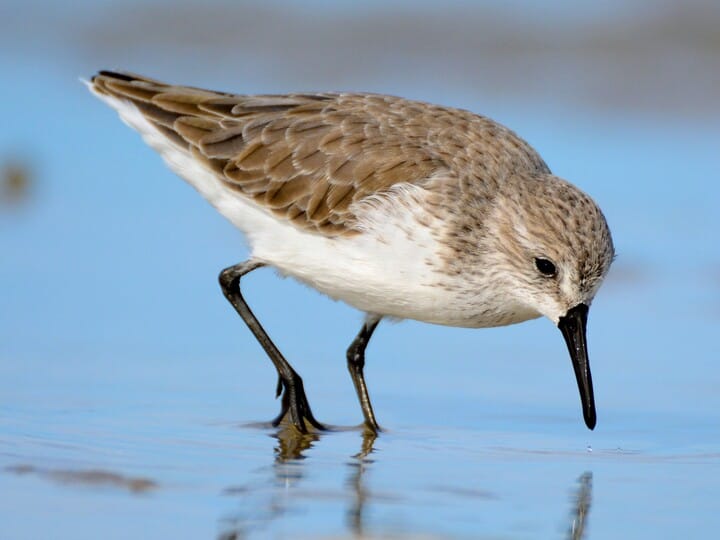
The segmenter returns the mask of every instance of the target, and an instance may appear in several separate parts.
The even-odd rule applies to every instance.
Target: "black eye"
[[[556,268],[554,264],[550,260],[542,258],[535,258],[535,264],[537,268],[543,275],[550,277],[556,275]]]

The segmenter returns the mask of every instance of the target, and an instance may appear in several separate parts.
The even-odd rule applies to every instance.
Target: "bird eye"
[[[550,260],[542,258],[535,258],[535,264],[538,270],[544,275],[550,277],[554,276],[556,273],[556,268],[554,264]]]

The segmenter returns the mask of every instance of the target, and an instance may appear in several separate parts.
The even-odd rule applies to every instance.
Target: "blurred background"
[[[636,538],[689,538],[720,522],[710,506],[720,498],[720,366],[716,334],[720,317],[720,150],[720,4],[710,1],[550,2],[329,2],[80,1],[73,3],[5,0],[0,7],[0,454],[4,538],[34,538],[46,526],[33,518],[48,515],[68,537],[126,536],[133,530],[185,537],[213,534],[284,537],[386,534],[436,537],[563,537],[577,488],[594,485],[590,537],[609,538],[632,522]],[[590,313],[589,341],[599,414],[598,428],[592,434],[583,427],[574,379],[560,333],[545,319],[491,331],[451,329],[410,322],[382,325],[369,347],[366,374],[379,419],[390,431],[375,444],[373,482],[361,489],[356,472],[369,464],[353,457],[361,446],[358,434],[322,437],[286,461],[278,439],[237,426],[274,417],[274,370],[219,290],[217,273],[248,256],[242,236],[162,163],[161,159],[80,83],[99,69],[129,70],[169,82],[242,93],[339,90],[373,91],[469,109],[506,124],[536,148],[554,172],[591,194],[606,213],[619,256]],[[344,363],[344,352],[363,321],[360,313],[263,269],[247,279],[246,297],[274,339],[303,377],[317,418],[335,425],[354,425],[362,419]],[[124,480],[66,488],[89,477],[62,474],[90,469],[150,479],[155,495],[140,500]],[[349,497],[355,517],[360,495],[370,510],[363,530],[339,506]],[[288,487],[288,476],[305,478],[303,497]],[[105,517],[84,522],[83,514],[94,508]],[[349,463],[352,481],[338,478]]]

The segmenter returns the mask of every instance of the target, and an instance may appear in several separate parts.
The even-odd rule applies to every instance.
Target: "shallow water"
[[[716,511],[720,488],[716,481],[720,466],[716,423],[688,416],[673,420],[663,416],[608,418],[593,436],[585,435],[570,419],[507,412],[493,416],[478,415],[476,424],[453,428],[431,422],[393,425],[376,440],[357,429],[303,436],[292,430],[243,425],[228,418],[230,406],[203,401],[193,388],[207,385],[189,382],[176,389],[127,376],[115,381],[117,392],[127,396],[126,401],[99,395],[91,404],[76,403],[83,388],[99,378],[72,373],[55,381],[66,390],[66,397],[43,404],[40,396],[26,402],[16,395],[2,417],[1,478],[5,500],[2,525],[3,538],[38,538],[56,531],[69,538],[181,537],[256,538],[679,538],[702,538],[719,525]],[[416,403],[418,417],[427,406],[452,419],[459,403],[438,399]],[[413,420],[391,401],[384,413]],[[267,402],[267,393],[252,392],[239,400]],[[206,371],[189,369],[189,379],[199,381]]]
[[[197,67],[161,44],[147,56],[111,43],[97,51],[73,27],[94,28],[97,7],[29,43],[0,49],[0,72],[12,75],[12,84],[0,85],[6,129],[0,130],[0,410],[0,538],[361,538],[710,538],[720,527],[720,367],[715,336],[720,318],[720,258],[714,233],[720,229],[716,111],[687,118],[669,108],[652,112],[653,98],[639,114],[561,104],[523,93],[432,80],[400,54],[382,65],[405,65],[407,77],[384,78],[368,57],[358,79],[272,72],[274,49],[254,72],[246,56],[237,61],[246,71],[223,71],[227,88],[246,92],[291,90],[301,87],[333,88],[362,80],[366,88],[467,107],[502,120],[534,144],[555,172],[571,180],[599,200],[613,231],[619,258],[590,312],[589,343],[599,422],[593,433],[584,428],[572,370],[560,333],[546,320],[479,332],[412,323],[382,323],[368,348],[366,375],[378,417],[385,430],[375,441],[353,427],[362,419],[343,357],[363,318],[355,311],[263,269],[244,280],[247,300],[303,378],[317,419],[344,428],[305,438],[261,425],[277,413],[273,368],[218,290],[216,273],[247,255],[240,235],[163,165],[162,161],[76,81],[101,67],[126,67],[163,78],[202,85],[213,64]]]

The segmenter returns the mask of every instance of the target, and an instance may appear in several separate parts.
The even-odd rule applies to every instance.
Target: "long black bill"
[[[559,319],[558,327],[561,331],[565,340],[571,357],[583,408],[583,414],[586,425],[590,430],[594,429],[596,422],[596,414],[592,380],[588,356],[586,338],[586,326],[589,307],[581,303],[569,310],[566,315]]]

